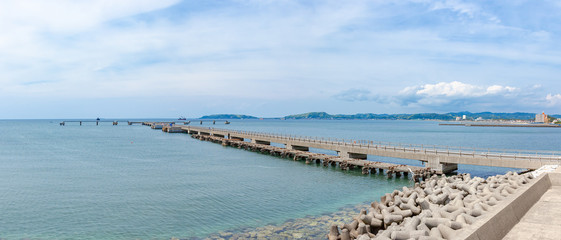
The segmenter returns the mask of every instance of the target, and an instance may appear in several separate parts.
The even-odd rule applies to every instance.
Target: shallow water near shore
[[[321,224],[331,225],[334,216],[344,216],[344,212],[354,212],[358,208],[341,208],[379,199],[383,194],[413,184],[407,179],[388,179],[383,175],[363,175],[358,171],[342,171],[336,168],[293,161],[196,140],[185,134],[168,134],[137,125],[85,124],[81,126],[76,123],[58,127],[58,121],[45,120],[9,121],[0,121],[0,190],[0,238],[67,239],[134,239],[204,238],[209,236],[244,237],[271,232],[293,238],[315,233]],[[438,126],[438,122],[420,121],[316,121],[242,120],[228,125],[204,123],[204,126],[311,136],[486,148],[556,150],[556,142],[561,133],[560,129],[545,129],[475,128]],[[461,166],[459,171],[485,176],[503,173],[513,169]],[[397,161],[420,165],[419,161],[390,159],[369,156],[370,160]],[[303,228],[299,233],[287,228],[299,223]],[[307,231],[304,222],[311,226]]]

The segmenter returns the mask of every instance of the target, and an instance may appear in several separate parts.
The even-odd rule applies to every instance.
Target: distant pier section
[[[68,123],[77,123],[81,126],[82,124],[89,123],[94,123],[97,125],[99,125],[101,123],[112,123],[112,125],[117,125],[120,123],[118,122],[123,122],[123,121],[111,120],[68,120],[60,122],[59,126],[64,126]],[[129,125],[137,124],[141,124],[144,122],[138,121],[124,121]]]
[[[69,123],[79,124],[80,126],[87,123],[96,123],[94,124],[98,125],[101,123],[112,123],[112,125],[117,125],[120,123],[126,123],[127,125],[140,124],[144,124],[148,122],[142,121],[117,120],[66,120],[59,123],[60,126],[64,126]],[[156,125],[160,130],[164,125],[168,125],[170,124],[175,125],[180,124],[187,125],[191,124],[191,123],[190,119],[189,121],[176,121],[154,122],[150,122],[150,125]],[[195,123],[201,124],[209,122],[210,123],[215,124],[218,122],[215,120],[196,120]],[[228,121],[223,121],[224,124],[230,124],[230,122]],[[221,120],[219,123],[222,122]]]

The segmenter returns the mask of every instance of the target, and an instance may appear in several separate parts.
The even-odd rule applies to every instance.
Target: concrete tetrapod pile
[[[506,197],[516,192],[518,188],[529,183],[534,177],[530,174],[520,175],[512,171],[504,175],[491,176],[486,179],[478,177],[471,178],[469,174],[463,174],[448,177],[444,176],[440,177],[434,175],[424,182],[418,183],[412,188],[403,187],[402,191],[396,190],[381,197],[380,202],[372,202],[368,212],[365,208],[354,219],[350,224],[345,224],[339,228],[336,224],[331,226],[330,232],[327,236],[329,240],[344,240],[357,239],[361,240],[374,239],[454,239],[463,228],[474,223]]]

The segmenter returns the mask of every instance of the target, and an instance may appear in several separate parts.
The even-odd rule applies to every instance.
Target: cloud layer
[[[78,106],[60,103],[73,102],[91,107],[92,117],[104,112],[119,113],[123,116],[167,116],[186,115],[181,108],[142,109],[138,111],[126,106],[133,102],[154,102],[154,106],[165,106],[170,100],[188,102],[193,116],[237,109],[241,113],[270,116],[303,111],[325,110],[332,112],[399,112],[442,111],[461,107],[466,110],[525,111],[560,111],[561,75],[561,26],[560,5],[552,2],[517,1],[498,4],[486,1],[443,0],[439,1],[414,0],[406,1],[292,1],[191,1],[169,0],[112,1],[102,0],[78,1],[0,1],[0,55],[0,118],[81,116],[86,113]],[[90,102],[115,103],[98,107]],[[519,103],[517,110],[512,102]]]
[[[457,81],[450,82],[441,82],[433,84],[425,84],[417,86],[409,86],[396,93],[388,93],[384,95],[375,95],[368,90],[364,89],[353,89],[345,90],[333,97],[337,99],[350,102],[369,101],[386,104],[425,109],[432,111],[461,111],[465,110],[478,111],[486,111],[490,110],[497,111],[501,109],[504,111],[516,111],[516,106],[520,109],[537,109],[561,107],[561,94],[543,94],[544,90],[541,86],[537,85],[525,88],[508,86],[495,85],[487,86],[470,84]]]

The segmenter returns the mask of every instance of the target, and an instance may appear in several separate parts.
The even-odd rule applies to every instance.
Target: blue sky
[[[326,111],[330,113],[398,113],[472,111],[561,113],[561,1],[383,1],[329,1],[253,0],[215,1],[143,0],[97,1],[43,0],[0,1],[0,118],[14,118],[175,117],[179,116],[196,117],[216,113],[236,113],[270,117],[313,111]]]

